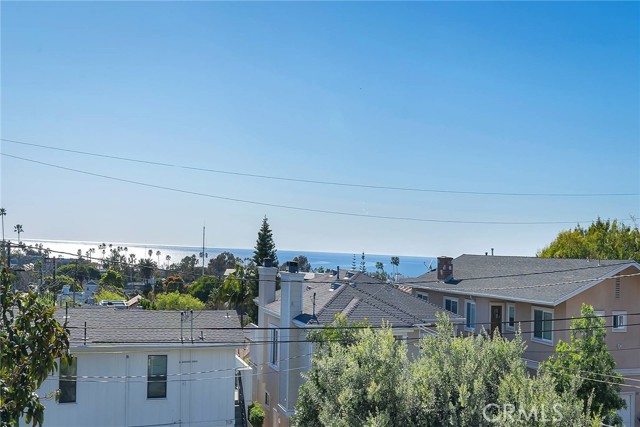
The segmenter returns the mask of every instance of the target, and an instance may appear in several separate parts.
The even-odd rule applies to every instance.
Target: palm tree
[[[392,256],[391,259],[391,263],[394,267],[395,272],[394,275],[394,280],[398,281],[397,280],[398,272],[398,268],[400,261],[398,256]]]
[[[159,249],[156,253],[158,259],[157,264],[159,267],[160,265],[160,258],[161,252]]]
[[[148,252],[149,257],[152,257],[153,253],[153,250],[151,249],[149,249]]]
[[[168,266],[171,259],[171,256],[169,255],[168,254],[165,258],[167,266]]]
[[[20,234],[24,232],[23,226],[20,224],[18,224],[14,226],[14,233],[15,231],[18,235],[18,243],[20,243]]]

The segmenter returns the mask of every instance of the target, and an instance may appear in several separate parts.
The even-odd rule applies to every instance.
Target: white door
[[[636,423],[633,423],[633,417],[634,411],[633,404],[636,403],[632,401],[633,396],[634,397],[633,393],[620,393],[620,397],[626,402],[626,408],[621,410],[617,411],[622,418],[625,427],[634,427]]]

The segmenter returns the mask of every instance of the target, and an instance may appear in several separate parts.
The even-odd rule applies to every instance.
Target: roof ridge
[[[319,316],[324,313],[326,307],[330,305],[337,297],[339,295],[344,291],[345,287],[345,285],[341,285],[341,286],[334,290],[334,295],[317,311],[316,316]],[[331,286],[331,283],[327,285]]]

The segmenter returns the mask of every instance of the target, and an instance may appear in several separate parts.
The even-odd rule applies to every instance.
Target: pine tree
[[[263,220],[262,225],[259,231],[254,253],[253,261],[258,266],[263,266],[263,258],[270,258],[273,262],[273,266],[277,267],[278,265],[277,253],[273,239],[272,232],[269,226],[267,217],[265,216]]]
[[[356,270],[356,256],[357,255],[353,254],[352,267],[351,269],[354,271]]]
[[[363,252],[361,257],[360,270],[362,273],[366,272],[365,257],[365,253]]]

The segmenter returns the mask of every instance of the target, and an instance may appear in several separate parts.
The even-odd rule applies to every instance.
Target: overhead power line
[[[310,184],[324,185],[396,191],[436,193],[450,194],[504,196],[515,197],[620,197],[639,196],[639,192],[617,193],[553,193],[531,192],[489,192],[422,188],[351,183],[276,176],[198,167],[187,165],[152,161],[132,158],[64,148],[9,139],[0,138],[0,140],[9,143],[89,156],[136,163],[149,165],[184,169],[202,172],[240,176],[263,179],[305,183]]]
[[[329,210],[271,203],[216,195],[137,181],[123,178],[86,171],[13,155],[1,153],[4,157],[16,159],[53,168],[125,183],[179,193],[246,204],[271,207],[290,210],[333,215],[377,219],[415,222],[434,223],[467,224],[498,225],[563,225],[590,222],[589,220],[555,221],[479,221],[451,220],[395,216],[364,214],[352,212]],[[621,219],[621,221],[625,221],[629,219]]]

